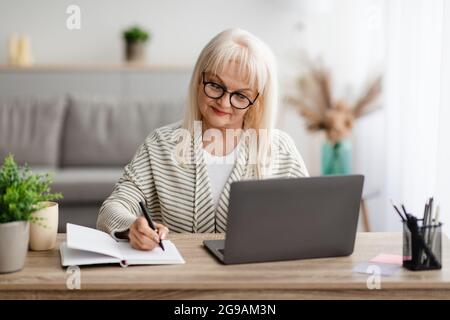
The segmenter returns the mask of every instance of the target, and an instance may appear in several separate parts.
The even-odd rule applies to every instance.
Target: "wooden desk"
[[[217,239],[224,236],[215,234],[199,234],[171,235],[171,239],[176,245],[187,262],[183,265],[155,266],[131,266],[123,269],[117,265],[105,266],[89,266],[81,267],[81,290],[69,290],[66,286],[67,271],[60,265],[59,250],[44,252],[30,252],[24,269],[16,273],[0,275],[0,299],[14,299],[18,298],[31,299],[53,298],[64,299],[212,299],[247,299],[358,298],[408,299],[421,298],[450,298],[450,277],[449,242],[447,238],[443,239],[443,269],[436,271],[413,272],[402,269],[392,277],[381,277],[381,290],[368,290],[366,283],[369,275],[352,273],[352,269],[357,263],[367,261],[380,253],[401,254],[401,235],[394,233],[358,233],[354,255],[348,257],[225,266],[217,262],[201,245],[203,239]],[[59,241],[64,239],[65,235],[59,235]]]

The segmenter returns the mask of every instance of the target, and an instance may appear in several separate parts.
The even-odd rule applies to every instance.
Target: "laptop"
[[[232,264],[347,256],[353,253],[358,222],[360,204],[364,179],[363,175],[348,175],[344,176],[326,176],[302,178],[292,178],[243,181],[232,183],[230,191],[230,200],[228,213],[227,230],[225,240],[206,240],[202,243],[219,261],[225,264]]]

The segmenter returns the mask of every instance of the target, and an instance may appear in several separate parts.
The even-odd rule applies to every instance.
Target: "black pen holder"
[[[403,267],[407,268],[407,269],[416,271],[423,270],[433,270],[442,268],[442,223],[430,225],[419,225],[416,230],[410,230],[406,222],[403,222]]]

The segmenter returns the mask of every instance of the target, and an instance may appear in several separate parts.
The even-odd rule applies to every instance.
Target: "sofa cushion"
[[[12,153],[19,164],[27,163],[31,165],[46,166],[54,167],[58,165],[60,146],[60,141],[66,105],[63,98],[16,97],[18,98],[4,98],[0,99],[0,158],[2,163],[5,157],[8,153]]]
[[[97,203],[101,204],[112,192],[115,185],[121,177],[124,169],[120,167],[114,168],[106,168],[70,168],[62,169],[40,168],[32,168],[33,173],[51,173],[53,178],[53,183],[51,186],[51,192],[61,192],[64,198],[57,201],[61,204],[75,204],[79,205]]]
[[[130,161],[139,146],[150,132],[159,127],[181,119],[184,111],[183,102],[133,101],[101,97],[77,96],[71,95],[69,99],[65,131],[63,136],[62,167],[77,166],[124,166]]]

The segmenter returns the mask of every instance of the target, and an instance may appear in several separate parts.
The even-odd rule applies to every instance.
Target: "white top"
[[[211,187],[211,192],[213,200],[216,206],[217,206],[221,193],[230,175],[235,163],[236,157],[236,148],[231,152],[224,156],[216,156],[211,154],[203,148],[204,157],[206,165]]]

